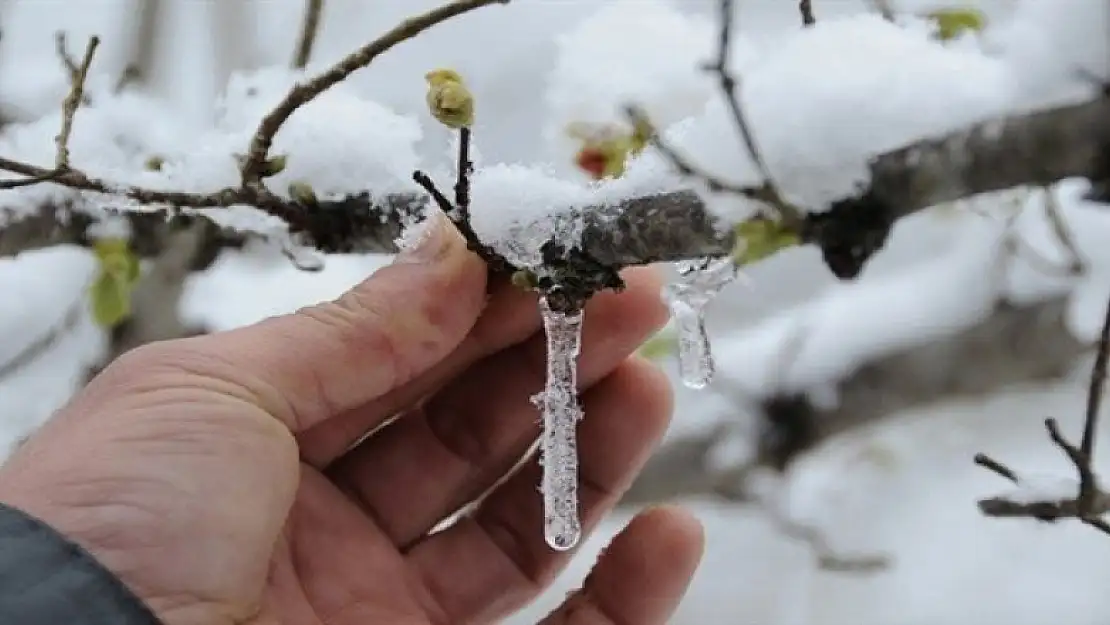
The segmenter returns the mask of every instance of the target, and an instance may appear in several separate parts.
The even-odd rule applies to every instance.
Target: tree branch
[[[69,168],[69,155],[68,144],[72,129],[74,116],[83,99],[84,93],[84,87],[95,51],[99,44],[98,36],[92,36],[89,40],[82,60],[80,65],[72,75],[71,84],[71,89],[63,104],[63,118],[61,131],[56,139],[57,151],[55,170],[63,171]],[[64,47],[64,35],[61,40]]]
[[[1090,349],[1071,335],[1065,323],[1067,298],[1060,298],[1030,305],[1016,306],[1002,302],[986,320],[931,342],[868,361],[836,383],[838,403],[832,410],[816,406],[806,395],[787,390],[774,392],[765,398],[735,397],[738,411],[753,400],[758,404],[757,417],[760,432],[750,464],[716,468],[705,462],[708,452],[726,439],[741,435],[728,427],[672,440],[661,445],[621,502],[627,504],[661,501],[676,496],[713,496],[740,503],[750,502],[753,496],[746,485],[750,472],[760,467],[783,472],[802,456],[828,440],[905,411],[952,399],[982,397],[1014,384],[1059,380],[1068,373],[1075,359]],[[728,379],[720,377],[721,391],[729,394]]]
[[[95,36],[91,37],[80,65],[75,65],[66,52],[66,40],[64,32],[58,32],[57,39],[59,53],[67,64],[71,82],[70,90],[63,102],[61,129],[55,138],[56,150],[55,165],[52,170],[40,170],[27,179],[0,181],[0,189],[10,189],[58,179],[70,169],[68,143],[72,132],[73,120],[78,108],[84,100],[84,86],[95,51],[99,44],[99,38]]]
[[[854,195],[834,202],[823,211],[803,216],[802,241],[818,245],[834,274],[849,278],[857,274],[866,260],[883,245],[895,220],[929,206],[1023,185],[1046,186],[1068,177],[1090,177],[1097,193],[1110,182],[1110,163],[1105,146],[1110,145],[1110,100],[1101,99],[993,120],[945,136],[929,139],[876,157],[870,164],[871,184]],[[79,190],[123,196],[144,204],[170,206],[128,219],[175,218],[182,210],[244,204],[256,207],[285,221],[297,242],[327,253],[394,253],[403,224],[426,212],[428,196],[408,193],[379,196],[366,192],[337,200],[306,202],[278,197],[257,184],[227,188],[208,193],[188,193],[119,186],[72,169],[61,172],[0,157],[0,169]],[[630,265],[724,256],[732,251],[735,236],[715,222],[695,192],[678,188],[672,192],[629,199],[615,204],[577,207],[585,234],[578,248],[561,249],[561,254],[578,253],[580,266],[609,271]],[[251,144],[264,156],[274,131],[298,106],[398,42],[441,20],[497,0],[469,0],[454,3],[408,21],[350,56],[314,80],[294,88],[279,107],[265,118]],[[38,235],[58,234],[61,242],[72,241],[74,233],[66,227],[33,229]],[[0,251],[10,254],[25,249],[0,232]],[[77,202],[68,211],[113,211]],[[41,235],[33,240],[34,246],[47,244]]]
[[[318,31],[323,9],[324,0],[305,0],[305,11],[300,35],[292,64],[293,69],[303,69],[307,66],[310,59]]]
[[[948,400],[985,396],[1010,385],[1058,380],[1066,375],[1075,359],[1089,348],[1071,335],[1065,323],[1067,298],[1060,298],[1018,307],[1003,303],[985,321],[935,341],[870,361],[837,383],[838,403],[834,409],[817,408],[805,395],[783,391],[762,400],[758,414],[759,434],[751,458],[731,464],[710,461],[710,457],[719,447],[745,441],[746,429],[726,421],[710,431],[667,439],[654,454],[620,501],[621,506],[639,507],[679,497],[712,497],[739,505],[754,506],[783,534],[806,543],[815,556],[820,569],[854,572],[878,570],[888,562],[882,554],[848,554],[837,552],[819,527],[800,523],[772,506],[751,482],[758,471],[769,469],[782,476],[799,458],[829,440],[908,410]],[[1076,516],[1078,508],[1074,497],[1066,501],[1028,505],[993,498],[979,503],[990,516],[1033,516],[1050,519]],[[1098,496],[1093,509],[1110,511],[1110,496]],[[999,465],[995,472],[1009,473],[1011,481],[1018,479],[1011,469]],[[738,405],[751,398],[738,398]]]
[[[242,182],[244,187],[259,187],[270,147],[278,130],[295,111],[324,91],[347,78],[352,73],[368,65],[378,56],[396,45],[415,37],[433,26],[470,11],[493,4],[507,4],[510,0],[456,0],[450,3],[406,20],[382,36],[352,53],[328,70],[307,82],[296,85],[286,96],[260,123],[252,139],[242,169]]]
[[[979,504],[981,511],[988,516],[1007,517],[1023,516],[1044,521],[1053,521],[1064,518],[1074,518],[1109,535],[1110,524],[1100,517],[1110,510],[1110,493],[1102,490],[1093,467],[1093,451],[1110,356],[1110,302],[1108,302],[1095,359],[1090,376],[1082,437],[1078,448],[1063,436],[1055,419],[1045,419],[1045,427],[1052,442],[1065,453],[1078,475],[1078,491],[1074,498],[1034,494],[1019,501],[1011,497],[998,497],[981,500]],[[1019,473],[981,452],[974,457],[976,463],[1021,487],[1025,485]]]
[[[935,139],[930,139],[876,157],[870,164],[871,185],[858,194],[833,203],[828,211],[807,216],[806,241],[824,248],[852,243],[850,234],[838,230],[860,230],[861,221],[877,231],[916,211],[976,195],[1026,185],[1046,186],[1068,177],[1102,178],[1096,158],[1110,137],[1110,101],[1101,99],[993,120]],[[378,197],[364,193],[312,207],[275,196],[262,197],[248,189],[230,188],[203,194],[121,187],[71,169],[50,182],[79,190],[121,195],[144,204],[166,204],[183,209],[251,204],[279,217],[287,217],[292,232],[305,234],[304,243],[323,252],[396,253],[395,239],[404,221],[422,213],[429,199],[419,194],[395,194]],[[606,266],[621,266],[727,255],[733,246],[733,233],[718,231],[697,194],[687,189],[629,199],[614,205],[581,207],[580,216],[587,226],[583,250]],[[49,169],[0,158],[0,169],[32,177],[50,174]],[[0,248],[10,254],[18,249],[3,243],[4,234],[0,232]]]

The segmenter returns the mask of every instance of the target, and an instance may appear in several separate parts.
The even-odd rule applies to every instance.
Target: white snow
[[[692,66],[712,51],[714,1],[524,2],[478,11],[404,44],[293,116],[276,139],[272,154],[289,153],[288,168],[270,181],[276,192],[303,178],[321,195],[364,189],[409,190],[411,169],[423,167],[442,185],[450,181],[452,135],[430,124],[423,106],[422,72],[448,63],[464,72],[479,101],[473,216],[480,234],[521,261],[534,262],[535,244],[560,227],[573,238],[584,206],[684,185],[651,150],[631,163],[625,179],[596,185],[583,182],[567,161],[569,145],[558,135],[569,121],[615,121],[629,98],[636,100],[695,162],[736,183],[759,182],[711,80]],[[780,536],[755,511],[704,501],[687,501],[707,525],[709,546],[703,566],[673,624],[733,622],[892,625],[992,622],[1033,625],[1051,621],[1097,625],[1110,609],[1098,575],[1110,565],[1110,544],[1087,527],[984,520],[973,502],[998,491],[998,478],[971,464],[972,453],[988,448],[1034,474],[1069,475],[1070,468],[1038,424],[1048,413],[1075,428],[1082,409],[1085,361],[1073,377],[1046,387],[1007,389],[989,398],[909,411],[815,452],[790,474],[792,504],[799,516],[819,520],[847,550],[889,553],[896,566],[877,576],[847,578],[814,573],[809,550]],[[802,32],[794,2],[740,2],[733,63],[752,130],[776,181],[810,211],[866,179],[865,161],[880,151],[994,115],[1081,97],[1090,92],[1074,69],[1107,75],[1105,3],[1082,0],[977,2],[991,18],[985,34],[944,45],[930,41],[922,25],[892,26],[872,16],[865,1],[813,0],[820,24]],[[1110,293],[1110,212],[1079,200],[1086,183],[1067,180],[1058,186],[1062,210],[1092,271],[1079,279],[1048,276],[1020,257],[999,263],[1001,224],[970,213],[967,206],[939,207],[899,223],[889,244],[854,285],[834,284],[812,249],[790,250],[749,269],[753,289],[725,289],[707,316],[719,375],[711,394],[678,388],[678,414],[670,436],[729,423],[743,426],[752,401],[788,388],[835,403],[835,381],[871,357],[959,330],[981,319],[999,294],[1021,302],[1069,294],[1068,327],[1081,340],[1095,337]],[[234,155],[243,152],[260,116],[299,76],[283,69],[242,67],[219,103],[207,87],[214,64],[197,2],[166,0],[184,20],[167,37],[155,94],[112,97],[104,92],[126,60],[127,2],[95,0],[74,7],[59,0],[6,2],[0,69],[0,111],[26,122],[0,132],[0,155],[51,166],[65,79],[53,51],[53,29],[67,28],[74,50],[96,29],[104,40],[89,90],[96,104],[79,111],[71,144],[73,165],[120,184],[207,191],[237,182]],[[189,284],[183,314],[220,330],[335,296],[390,260],[386,257],[328,257],[322,273],[297,272],[275,253],[254,248],[226,256]],[[0,362],[48,330],[81,292],[94,266],[87,252],[66,248],[1,259]],[[0,445],[9,446],[62,403],[103,349],[103,337],[86,317],[51,353],[0,384]],[[312,74],[406,15],[439,4],[439,0],[381,3],[331,0]],[[247,3],[257,22],[239,47],[269,65],[288,63],[301,6],[292,0]],[[509,622],[533,622],[578,583],[604,542],[629,517],[621,512],[581,545],[582,554],[540,603]],[[1014,226],[1021,237],[1050,261],[1064,258],[1032,196]],[[24,210],[74,195],[49,184],[4,193],[4,207]],[[220,212],[244,229],[275,227],[248,208]],[[712,198],[711,209],[733,221],[753,208],[730,199]],[[716,451],[715,463],[744,456],[734,437]],[[1005,209],[1001,194],[973,202],[994,215]],[[945,3],[905,0],[895,5],[908,13]],[[783,351],[800,331],[802,349],[783,367]],[[161,173],[142,170],[151,153],[167,161]],[[861,469],[860,456],[888,458]]]
[[[577,147],[565,133],[572,123],[608,124],[629,127],[622,107],[629,104],[638,104],[657,125],[664,128],[700,112],[716,88],[711,75],[691,69],[712,59],[718,26],[707,16],[688,16],[671,0],[617,0],[603,5],[573,28],[556,36],[557,54],[555,66],[548,75],[545,103],[549,114],[545,122],[544,138],[551,144],[551,159],[568,165],[566,175]],[[738,54],[753,54],[754,50],[743,37],[735,45]]]
[[[953,234],[952,250],[897,272],[853,283],[835,284],[821,296],[793,310],[787,310],[764,322],[713,342],[719,359],[718,384],[725,392],[758,398],[779,392],[807,391],[828,381],[844,378],[865,360],[930,341],[977,322],[990,312],[1004,284],[999,273],[1002,226],[971,214]]]
[[[584,209],[613,204],[627,198],[660,193],[677,188],[677,180],[666,163],[655,153],[647,153],[631,161],[624,176],[595,183],[559,178],[549,164],[541,167],[512,164],[497,164],[476,170],[472,180],[472,225],[479,236],[515,263],[533,268],[541,263],[540,246],[553,237],[570,243],[579,239],[584,223],[581,218]]]

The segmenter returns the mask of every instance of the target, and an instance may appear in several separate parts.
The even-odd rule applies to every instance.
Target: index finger
[[[242,328],[193,339],[172,354],[180,367],[236,385],[247,392],[250,400],[283,422],[293,433],[306,430],[334,416],[369,402],[427,370],[451,353],[463,340],[480,315],[485,299],[486,270],[484,262],[468,250],[463,239],[445,218],[433,217],[424,238],[415,248],[401,252],[393,264],[380,270],[333,302],[326,302]]]

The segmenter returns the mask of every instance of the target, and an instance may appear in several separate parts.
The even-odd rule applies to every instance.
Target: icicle
[[[698,261],[689,261],[676,264],[681,275],[678,281],[663,288],[663,297],[674,316],[678,331],[678,360],[681,380],[687,387],[697,389],[706,387],[712,379],[715,368],[705,324],[705,308],[716,295],[737,276],[737,268],[730,256],[717,259],[708,258]]]
[[[576,441],[577,422],[582,416],[577,397],[577,359],[581,344],[581,330],[584,316],[582,310],[567,314],[552,309],[545,297],[540,297],[540,308],[547,342],[547,371],[544,391],[532,397],[532,402],[541,410],[543,428],[541,450],[542,477],[541,490],[543,498],[545,540],[552,549],[563,551],[571,549],[578,543],[581,533],[577,502],[578,461]]]

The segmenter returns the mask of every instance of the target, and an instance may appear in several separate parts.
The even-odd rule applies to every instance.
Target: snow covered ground
[[[1110,567],[1110,541],[1087,527],[983,520],[973,502],[1006,486],[970,462],[982,450],[1031,470],[1068,473],[1064,458],[1046,442],[1040,420],[1056,415],[1069,433],[1079,429],[1086,361],[1069,380],[1052,386],[1009,389],[990,398],[907,412],[813,454],[798,474],[797,513],[820,521],[839,548],[892,554],[895,568],[869,577],[816,573],[808,549],[778,535],[757,512],[703,501],[688,502],[706,524],[709,542],[705,562],[674,624],[758,623],[763,624],[962,625],[971,622],[1102,624],[1110,606],[1099,572]],[[289,171],[335,191],[360,188],[421,164],[438,168],[448,162],[448,139],[422,114],[423,71],[450,64],[469,77],[481,107],[476,135],[482,164],[545,164],[514,179],[501,173],[488,177],[484,218],[491,233],[528,188],[551,195],[527,198],[531,207],[575,193],[557,181],[576,180],[562,128],[570,121],[611,121],[627,100],[639,102],[699,160],[725,167],[721,173],[743,183],[755,174],[727,131],[714,90],[693,68],[710,51],[714,2],[707,0],[521,0],[474,13],[393,50],[299,119],[277,143],[291,151]],[[992,21],[982,40],[966,39],[944,47],[929,42],[921,24],[894,26],[862,13],[867,3],[850,0],[813,0],[820,26],[802,34],[793,1],[750,0],[738,3],[735,65],[746,80],[744,98],[769,165],[788,192],[810,200],[841,191],[857,179],[869,154],[1004,111],[1071,99],[1086,92],[1071,72],[1077,65],[1102,75],[1108,67],[1105,3],[1088,0],[1001,0],[979,3]],[[1066,216],[1093,271],[1076,283],[1045,277],[1019,261],[1004,276],[993,272],[999,225],[967,211],[935,210],[904,221],[858,286],[835,285],[813,250],[790,251],[751,269],[752,286],[734,285],[715,304],[710,323],[721,371],[720,391],[758,396],[767,392],[776,351],[799,319],[811,330],[790,376],[772,382],[809,391],[848,371],[862,358],[979,320],[992,296],[1003,291],[1027,300],[1069,291],[1069,326],[1082,339],[1094,337],[1110,290],[1110,216],[1078,200],[1083,184],[1070,180],[1058,188]],[[74,163],[115,179],[169,187],[214,188],[234,173],[227,154],[242,147],[266,101],[278,96],[291,77],[278,72],[242,78],[218,111],[213,77],[237,53],[243,62],[287,63],[302,6],[295,0],[245,0],[255,19],[256,42],[244,36],[233,51],[207,39],[208,19],[234,3],[164,0],[172,8],[155,86],[170,104],[133,99],[79,114],[74,137]],[[0,106],[17,113],[46,112],[61,98],[64,80],[53,51],[53,30],[67,29],[74,49],[93,31],[105,39],[95,66],[111,77],[125,64],[124,32],[133,1],[87,0],[78,6],[58,0],[8,0],[0,52]],[[322,274],[300,274],[282,262],[229,253],[212,271],[191,281],[184,313],[218,328],[234,327],[336,295],[380,265],[382,258],[330,258]],[[93,266],[81,250],[60,249],[0,260],[0,362],[48,329],[78,295]],[[53,351],[0,386],[0,446],[33,429],[65,399],[83,369],[103,348],[103,339],[87,319]],[[330,0],[313,68],[320,68],[412,12],[440,3],[436,0]],[[680,390],[674,433],[704,428],[738,411],[717,392]],[[0,154],[49,162],[56,116],[0,137]],[[608,521],[548,597],[510,623],[533,622],[579,580],[606,539],[628,518]],[[1049,258],[1060,257],[1033,199],[1017,225],[1025,239]],[[163,178],[139,171],[134,143],[178,159]],[[881,469],[851,461],[866,445],[879,445],[895,462]],[[626,188],[660,182],[647,162]],[[895,8],[910,13],[945,3],[901,0]],[[724,200],[714,206],[727,215],[745,207]],[[335,168],[323,156],[338,153],[348,166]],[[242,96],[252,83],[262,92],[253,103]],[[44,187],[23,192],[25,200],[51,190]],[[976,202],[996,212],[1002,201]],[[342,114],[345,127],[324,123]]]

